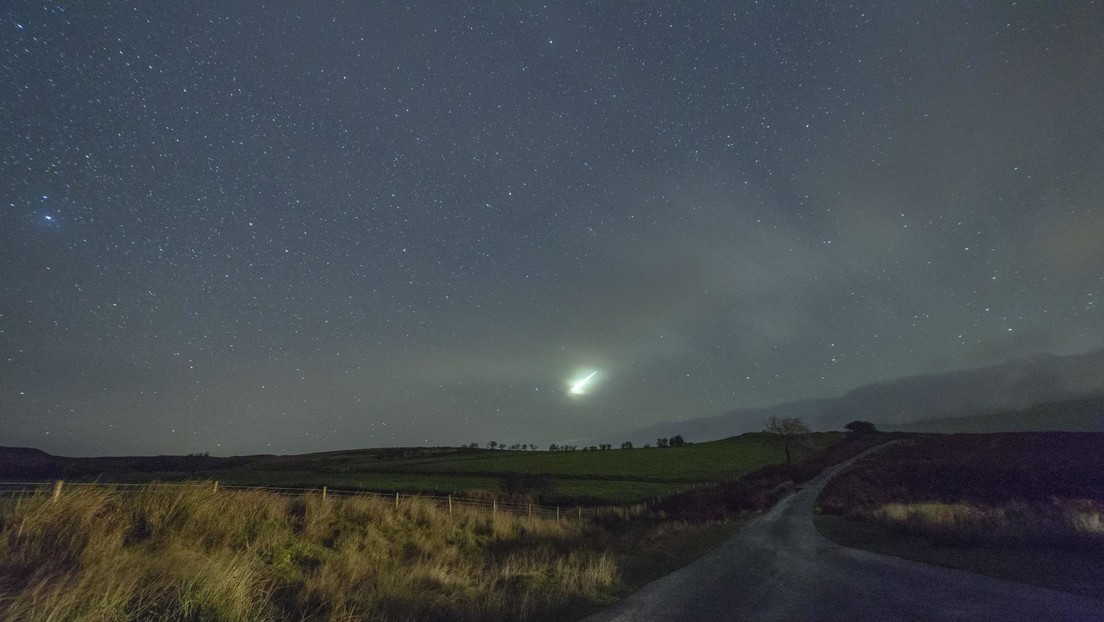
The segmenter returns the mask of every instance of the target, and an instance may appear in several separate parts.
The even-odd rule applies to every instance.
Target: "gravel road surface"
[[[979,575],[912,562],[903,559],[842,547],[823,538],[815,529],[812,519],[815,501],[826,482],[865,454],[828,470],[782,501],[716,550],[688,566],[654,582],[606,610],[587,618],[588,622],[623,621],[721,621],[925,621],[929,620],[1056,621],[1104,621],[1104,601],[1003,581]]]

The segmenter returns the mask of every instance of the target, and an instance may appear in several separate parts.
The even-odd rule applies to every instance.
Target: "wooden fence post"
[[[396,491],[395,496],[395,504],[396,510],[399,506],[399,498],[400,493]]]
[[[582,517],[581,508],[580,506],[577,506],[578,519],[581,526],[582,521]]]
[[[449,495],[448,496],[448,505],[449,515],[452,516],[453,514],[453,507],[451,494]]]
[[[493,516],[497,514],[497,501],[496,499],[492,499],[492,514]]]
[[[560,507],[558,506],[556,506],[556,519],[558,523],[560,520]]]
[[[214,480],[213,485],[213,491],[214,493],[218,493],[219,489],[219,482]]]
[[[54,484],[52,496],[52,501],[57,501],[60,497],[63,485],[63,480],[56,480]]]
[[[322,490],[321,496],[322,500],[325,500],[327,495],[327,486],[323,485]]]

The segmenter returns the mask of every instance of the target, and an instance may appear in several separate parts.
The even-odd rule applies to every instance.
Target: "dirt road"
[[[997,580],[992,578],[842,547],[820,536],[811,520],[815,501],[826,482],[861,456],[827,471],[782,501],[715,551],[687,567],[654,582],[606,610],[588,618],[587,622],[626,621],[736,620],[741,621],[925,621],[929,620],[1056,621],[1104,621],[1104,601]]]

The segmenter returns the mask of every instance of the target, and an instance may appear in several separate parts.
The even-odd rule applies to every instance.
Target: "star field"
[[[878,380],[982,365],[1042,352],[1074,353],[1104,346],[1104,6],[1097,2],[1043,3],[672,3],[316,3],[310,4],[14,2],[5,5],[0,25],[0,442],[70,455],[209,451],[215,454],[306,451],[384,445],[557,442],[598,437],[653,423],[842,392]],[[601,371],[583,397],[569,392],[581,369]]]

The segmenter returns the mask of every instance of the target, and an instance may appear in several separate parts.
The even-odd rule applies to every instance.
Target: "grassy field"
[[[63,620],[391,620],[480,620],[557,618],[569,611],[610,601],[621,585],[615,556],[596,547],[608,538],[589,523],[450,510],[416,498],[399,504],[370,498],[322,499],[319,494],[295,498],[257,491],[215,491],[207,485],[121,491],[104,487],[75,487],[54,500],[44,493],[0,504],[0,619],[16,621]]]
[[[646,448],[564,452],[480,450],[445,448],[397,448],[354,450],[290,456],[247,456],[230,458],[167,456],[124,458],[57,458],[41,455],[43,474],[79,481],[147,482],[156,480],[209,479],[233,485],[341,488],[443,494],[465,494],[475,491],[501,492],[503,478],[513,474],[544,475],[551,483],[539,493],[543,503],[586,504],[626,504],[669,495],[705,484],[727,481],[783,460],[782,453],[767,443],[761,434],[746,434],[738,437],[674,448]],[[808,456],[842,439],[839,433],[810,434]]]
[[[825,515],[817,520],[825,535],[841,543],[913,559],[1097,597],[1104,597],[1104,433],[1008,433],[936,435],[913,438],[868,458],[829,483],[817,504]]]
[[[345,467],[354,470],[370,469],[380,472],[411,472],[445,474],[476,474],[499,475],[509,473],[527,473],[579,478],[671,482],[694,482],[730,479],[781,459],[778,451],[762,442],[758,435],[746,435],[729,439],[672,448],[638,448],[627,450],[552,452],[534,452],[486,451],[371,463],[362,462]],[[835,441],[839,437],[833,436],[822,440]]]

